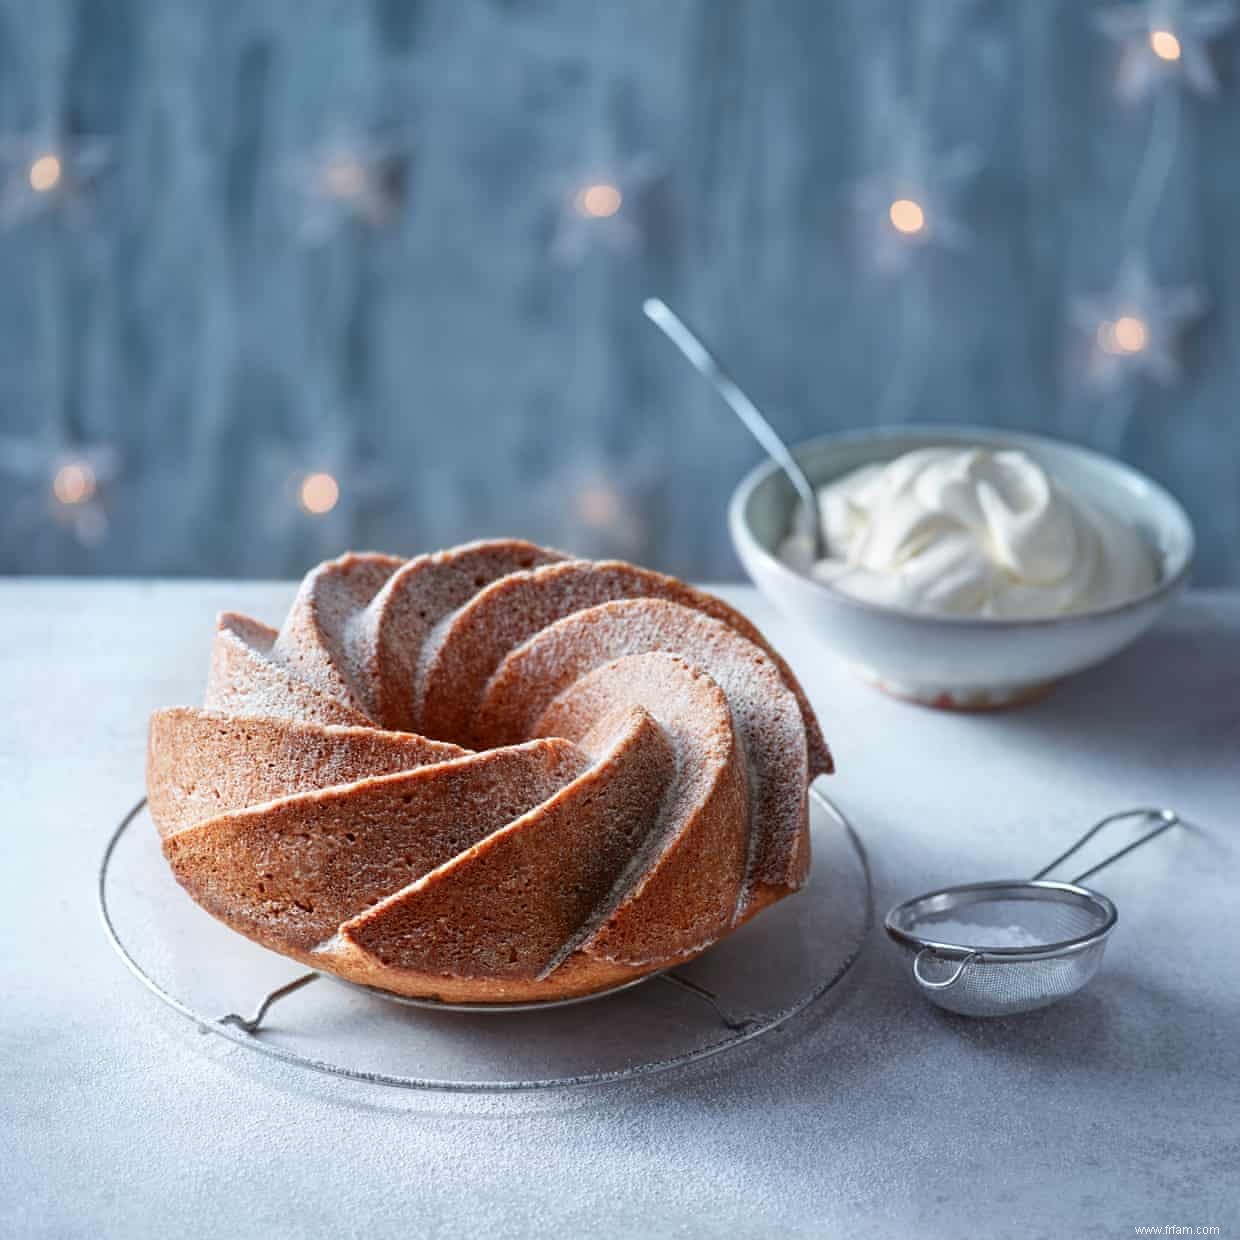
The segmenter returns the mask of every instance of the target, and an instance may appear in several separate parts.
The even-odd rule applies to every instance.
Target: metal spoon
[[[797,536],[808,539],[814,561],[825,558],[826,550],[814,488],[786,445],[765,417],[725,370],[697,335],[661,299],[649,298],[643,302],[643,312],[678,348],[699,373],[710,382],[770,457],[782,468],[798,494],[799,502],[794,524]]]

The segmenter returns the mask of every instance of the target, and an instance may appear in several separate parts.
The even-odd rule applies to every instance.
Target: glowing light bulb
[[[1163,29],[1155,29],[1150,32],[1149,37],[1150,46],[1155,55],[1164,61],[1173,62],[1179,60],[1181,56],[1181,44],[1178,38],[1170,31]]]
[[[1141,352],[1146,348],[1148,341],[1148,327],[1141,318],[1131,315],[1124,315],[1113,321],[1108,320],[1102,323],[1098,329],[1097,338],[1099,346],[1104,352],[1114,355],[1129,355]]]
[[[52,481],[52,489],[55,499],[60,503],[67,506],[77,506],[87,503],[97,491],[97,479],[94,469],[85,461],[74,461],[62,465],[55,474]]]
[[[575,201],[578,211],[583,215],[593,218],[605,218],[613,216],[620,210],[623,201],[623,197],[618,187],[613,184],[603,182],[585,186],[577,193]]]
[[[597,482],[584,485],[576,496],[576,508],[578,516],[585,525],[598,529],[606,529],[618,524],[622,517],[622,503],[616,491],[607,484]]]
[[[41,193],[49,192],[58,185],[62,177],[62,167],[60,159],[56,155],[48,153],[41,156],[34,160],[29,170],[29,182],[32,189]]]
[[[1117,319],[1113,326],[1112,336],[1118,351],[1127,354],[1140,352],[1147,346],[1148,330],[1144,321],[1136,316],[1126,315]]]
[[[331,196],[342,199],[358,198],[365,191],[366,173],[364,167],[358,159],[350,156],[341,156],[330,160],[322,170],[322,182],[324,190]]]
[[[888,214],[892,226],[900,233],[911,236],[921,233],[925,227],[925,212],[920,204],[910,199],[898,199],[891,203]]]
[[[318,516],[327,514],[337,505],[340,494],[339,484],[330,473],[318,472],[306,475],[299,484],[298,495],[299,502],[304,511],[311,515]]]

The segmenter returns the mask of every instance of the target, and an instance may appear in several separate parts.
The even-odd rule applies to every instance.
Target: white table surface
[[[704,1064],[640,1083],[511,1099],[402,1094],[303,1075],[195,1030],[142,989],[106,945],[93,902],[97,862],[110,827],[141,792],[145,717],[156,706],[200,700],[214,611],[229,606],[278,623],[293,589],[285,584],[0,582],[0,786],[6,792],[0,894],[9,947],[0,956],[0,1236],[209,1236],[850,1235],[907,1237],[1133,1235],[1135,1226],[1219,1226],[1222,1237],[1240,1233],[1240,594],[1190,594],[1150,636],[1106,666],[1078,677],[1041,704],[998,716],[951,716],[895,703],[860,685],[746,588],[720,591],[751,614],[802,676],[839,761],[829,789],[865,835],[875,867],[879,906],[947,882],[1033,872],[1098,815],[1136,803],[1171,803],[1195,824],[1134,855],[1098,880],[1122,913],[1102,971],[1088,991],[1052,1010],[988,1024],[944,1016],[913,993],[896,952],[877,932],[840,996],[768,1038]]]

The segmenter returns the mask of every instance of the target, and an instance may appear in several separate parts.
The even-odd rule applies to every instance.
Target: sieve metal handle
[[[1034,881],[1041,879],[1078,851],[1105,827],[1119,821],[1137,817],[1157,819],[1160,824],[1132,843],[1112,854],[1096,865],[1070,880],[1073,884],[1078,884],[1147,843],[1182,820],[1176,812],[1166,808],[1140,807],[1115,813],[1103,818],[1093,826],[1070,847],[1032,877]]]
[[[947,979],[935,981],[925,977],[921,970],[923,958],[927,956],[942,960],[932,948],[924,948],[914,957],[913,968],[913,974],[919,985],[932,990],[943,990],[955,985],[963,974],[967,966],[977,957],[978,953],[970,953],[959,961],[956,969]]]

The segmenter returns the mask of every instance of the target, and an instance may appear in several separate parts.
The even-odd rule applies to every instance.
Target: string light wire
[[[1152,229],[1175,163],[1179,145],[1180,101],[1178,93],[1172,90],[1164,90],[1156,96],[1151,113],[1148,138],[1130,199],[1124,212],[1122,234],[1126,249],[1133,250],[1145,242]]]
[[[889,149],[894,173],[861,181],[853,192],[854,204],[867,228],[878,224],[877,235],[872,234],[879,269],[901,274],[896,313],[891,329],[894,346],[887,377],[876,399],[876,420],[881,426],[907,421],[909,408],[923,383],[930,347],[929,335],[917,329],[929,319],[930,282],[928,264],[911,260],[923,250],[933,248],[959,252],[969,245],[969,231],[955,213],[952,202],[979,171],[981,161],[978,149],[966,145],[932,152],[921,118],[931,116],[947,56],[958,41],[960,20],[969,5],[958,0],[929,16],[921,16],[909,95],[899,89],[900,79],[888,62],[880,60],[874,68],[873,91],[879,101],[878,115],[886,120],[877,137]]]
[[[1182,370],[1177,352],[1184,330],[1206,309],[1205,293],[1197,285],[1161,286],[1154,280],[1146,256],[1179,154],[1182,103],[1176,79],[1160,72],[1148,80],[1161,86],[1152,99],[1146,143],[1120,223],[1121,256],[1115,281],[1107,292],[1073,298],[1070,316],[1091,344],[1085,376],[1106,397],[1095,418],[1095,432],[1105,431],[1104,446],[1117,451],[1137,402],[1132,380],[1145,375],[1167,386],[1179,380]],[[1097,25],[1111,37],[1125,40],[1121,54],[1127,66],[1154,60],[1173,65],[1190,52],[1197,69],[1184,80],[1199,86],[1207,66],[1205,41],[1230,20],[1230,4],[1192,10],[1168,0],[1155,1],[1102,12]],[[1131,80],[1121,73],[1120,94],[1132,95]]]

